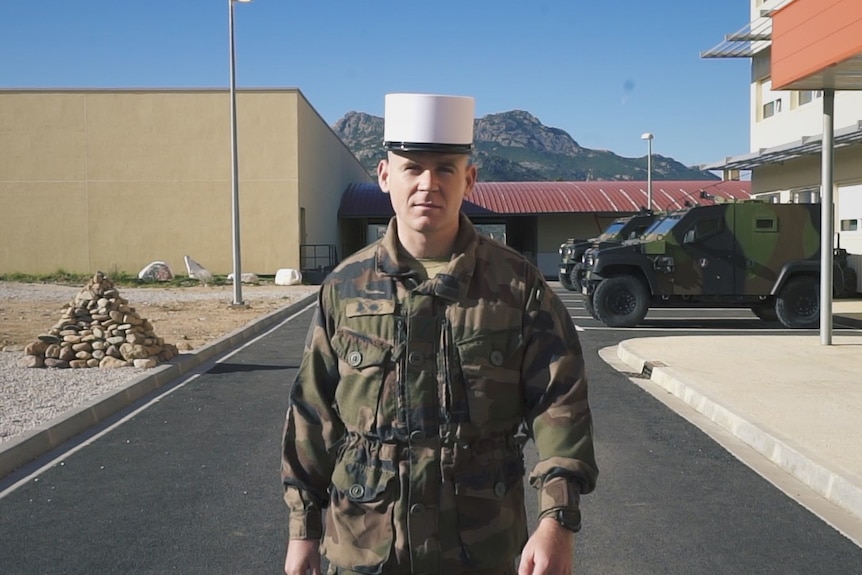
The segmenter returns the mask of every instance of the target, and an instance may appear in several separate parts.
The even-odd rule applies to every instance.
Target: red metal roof
[[[611,214],[636,212],[647,204],[647,183],[643,181],[601,181],[597,182],[479,182],[463,204],[462,210],[466,215],[516,214],[525,215],[582,212]],[[652,201],[654,210],[661,211],[685,208],[686,202],[706,205],[714,203],[709,196],[727,199],[749,199],[751,187],[750,181],[696,181],[653,181]],[[340,218],[363,217],[387,217],[393,214],[388,195],[382,192],[376,183],[358,183],[349,185],[342,196],[339,211]],[[700,197],[703,191],[708,197]]]

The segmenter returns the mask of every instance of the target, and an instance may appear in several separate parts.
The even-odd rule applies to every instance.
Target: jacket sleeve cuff
[[[294,487],[286,487],[284,495],[284,499],[289,509],[289,523],[288,527],[289,539],[313,539],[320,540],[323,535],[322,511],[319,507],[307,504],[307,499],[303,497],[299,490]]]
[[[552,514],[561,509],[575,511],[579,511],[580,493],[580,485],[575,481],[569,480],[563,477],[555,477],[543,483],[538,490],[538,501],[539,519]]]

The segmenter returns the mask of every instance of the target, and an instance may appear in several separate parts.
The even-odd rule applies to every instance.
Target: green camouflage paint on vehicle
[[[654,221],[656,216],[653,212],[644,210],[636,214],[630,216],[618,218],[612,221],[599,236],[585,240],[570,238],[559,247],[560,259],[558,278],[562,286],[571,291],[580,291],[581,287],[582,271],[581,259],[586,250],[592,247],[610,245],[640,236]]]
[[[640,322],[650,307],[696,306],[747,307],[763,319],[780,321],[788,327],[815,327],[819,317],[820,204],[773,204],[754,200],[695,207],[668,215],[638,240],[589,250],[584,254],[585,279],[582,290],[586,297],[585,306],[594,316],[611,326],[630,327]],[[846,257],[844,264],[837,263],[837,296],[845,293]]]

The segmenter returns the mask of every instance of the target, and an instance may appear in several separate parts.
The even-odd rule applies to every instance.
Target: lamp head
[[[642,134],[641,139],[646,140],[652,140],[654,136],[653,135],[652,133],[648,132]]]

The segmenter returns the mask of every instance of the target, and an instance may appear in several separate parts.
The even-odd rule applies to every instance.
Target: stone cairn
[[[162,338],[157,337],[149,321],[140,317],[126,299],[121,297],[113,282],[101,272],[97,272],[71,302],[65,305],[62,318],[46,333],[38,336],[36,340],[26,345],[20,365],[27,367],[82,368],[92,367],[109,368],[132,366],[142,368],[151,368],[178,355],[176,346],[164,342]]]

